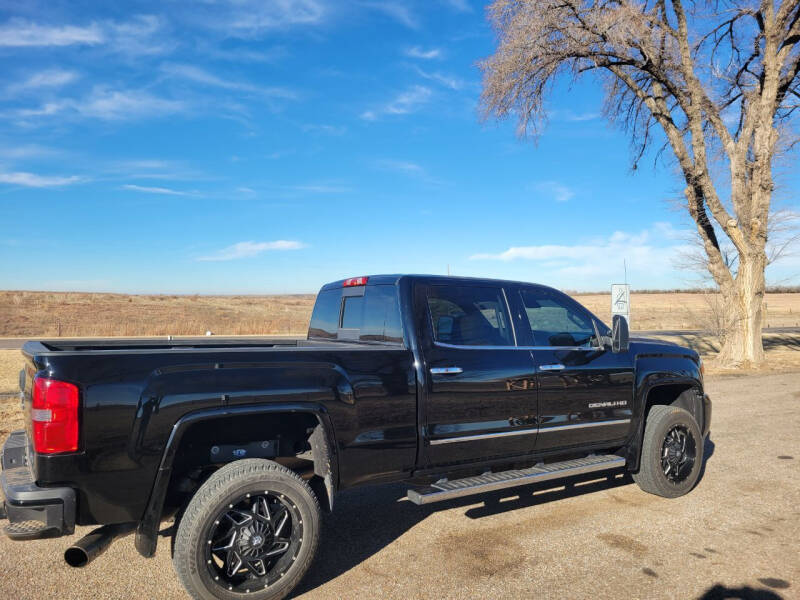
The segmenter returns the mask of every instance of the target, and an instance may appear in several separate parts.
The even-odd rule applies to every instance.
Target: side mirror
[[[629,348],[629,330],[627,321],[622,315],[614,315],[612,323],[612,352],[616,353],[627,352]]]

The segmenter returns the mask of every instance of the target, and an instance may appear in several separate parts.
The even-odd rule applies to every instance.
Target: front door
[[[535,447],[537,402],[536,377],[530,351],[517,347],[505,292],[501,286],[464,284],[420,285],[417,292],[417,309],[425,311],[427,318],[421,330],[427,375],[423,422],[425,461],[429,467],[447,464],[466,463],[534,452]]]
[[[628,352],[613,354],[609,347],[601,347],[597,332],[603,325],[579,304],[564,294],[549,288],[531,286],[520,288],[518,298],[522,302],[521,328],[529,325],[532,338],[534,360],[536,364],[539,390],[537,452],[621,440],[628,435],[631,425],[634,380],[632,357]]]

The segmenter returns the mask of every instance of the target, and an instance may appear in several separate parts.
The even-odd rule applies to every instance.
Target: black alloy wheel
[[[692,471],[696,457],[696,442],[692,434],[685,425],[676,425],[666,433],[662,448],[661,466],[665,475],[669,481],[676,484],[684,481]]]
[[[205,600],[281,600],[293,591],[312,564],[318,546],[321,522],[319,503],[308,483],[296,473],[276,462],[260,459],[242,459],[224,466],[214,473],[197,491],[180,517],[175,534],[173,562],[181,583],[193,598]]]
[[[215,519],[208,536],[207,565],[214,582],[231,591],[248,593],[253,590],[267,587],[282,577],[295,560],[302,540],[303,523],[296,506],[283,495],[264,490],[263,494],[256,495],[246,494],[236,502],[231,504]]]

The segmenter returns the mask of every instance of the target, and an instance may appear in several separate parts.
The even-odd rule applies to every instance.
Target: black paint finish
[[[649,391],[660,385],[693,387],[702,398],[702,381],[697,353],[671,344],[633,340],[628,353],[613,354],[609,348],[535,348],[517,299],[522,283],[425,276],[370,276],[368,285],[393,285],[397,287],[403,330],[403,343],[390,344],[315,340],[229,340],[214,338],[179,341],[74,341],[28,342],[22,350],[26,358],[25,405],[29,412],[33,377],[45,376],[73,383],[80,389],[80,451],[64,455],[32,455],[32,469],[39,487],[69,487],[77,491],[77,524],[139,522],[158,523],[166,484],[183,425],[195,419],[214,419],[237,414],[270,422],[297,411],[313,416],[324,428],[331,445],[335,490],[373,482],[406,480],[422,474],[446,474],[467,468],[481,469],[587,450],[605,450],[627,456],[629,469],[636,469]],[[424,300],[424,287],[456,283],[460,286],[502,285],[514,329],[513,345],[501,348],[456,348],[435,344]],[[460,367],[461,374],[431,374],[435,367]],[[543,371],[542,365],[563,364],[562,371]],[[586,311],[604,332],[608,328]],[[580,427],[548,431],[568,424]],[[342,287],[336,281],[323,289]],[[630,420],[606,426],[603,422]]]

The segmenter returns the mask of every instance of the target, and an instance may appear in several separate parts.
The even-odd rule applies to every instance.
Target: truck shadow
[[[457,508],[466,508],[464,515],[470,519],[477,519],[574,497],[627,486],[633,483],[632,477],[621,469],[599,475],[594,474],[514,488],[423,506],[416,506],[405,499],[408,486],[401,484],[363,487],[345,491],[337,495],[333,514],[324,515],[317,558],[308,573],[294,593],[298,595],[308,592],[340,576],[377,553],[435,512]],[[702,479],[706,463],[715,451],[709,436],[705,442],[705,458],[700,477]]]
[[[472,520],[568,498],[629,485],[632,481],[629,475],[620,471],[613,471],[599,481],[596,473],[589,481],[586,477],[532,485],[423,506],[416,506],[405,499],[407,486],[399,484],[359,488],[343,492],[336,497],[334,513],[324,516],[318,555],[307,576],[295,591],[296,596],[305,593],[334,579],[380,551],[435,512],[469,506],[464,515]]]

